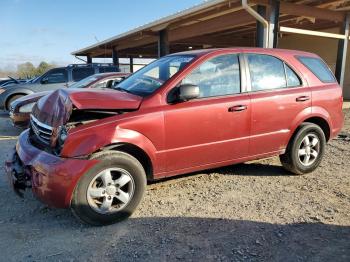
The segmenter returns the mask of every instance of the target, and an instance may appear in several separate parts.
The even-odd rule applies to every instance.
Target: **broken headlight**
[[[59,129],[58,138],[57,136],[58,141],[58,145],[61,146],[63,145],[68,135],[68,134],[67,130],[65,126],[61,126]]]

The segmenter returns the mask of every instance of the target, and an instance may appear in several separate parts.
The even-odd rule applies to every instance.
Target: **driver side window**
[[[68,77],[67,70],[65,69],[53,69],[46,74],[41,81],[42,84],[51,84],[60,83],[64,83],[68,82]]]
[[[199,87],[200,94],[199,98],[211,97],[228,95],[240,93],[240,72],[238,56],[237,54],[230,54],[218,56],[207,61],[202,64],[188,75],[187,77],[183,79],[182,84],[193,84]]]

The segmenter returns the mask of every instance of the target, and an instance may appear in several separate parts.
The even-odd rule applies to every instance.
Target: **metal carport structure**
[[[86,56],[88,64],[92,62],[92,58],[111,57],[115,64],[119,64],[119,58],[130,58],[131,69],[133,58],[156,58],[171,53],[190,49],[241,46],[278,47],[284,48],[283,44],[279,44],[281,39],[295,34],[336,40],[336,47],[325,51],[333,52],[336,59],[334,69],[337,79],[344,87],[345,98],[350,98],[350,83],[345,82],[346,68],[347,48],[349,37],[349,20],[350,0],[292,0],[288,1],[268,0],[212,0],[155,21],[71,53],[76,56]],[[294,49],[303,49],[302,46]]]

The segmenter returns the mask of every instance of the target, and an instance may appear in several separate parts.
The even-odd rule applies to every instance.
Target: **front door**
[[[241,94],[240,90],[241,82],[239,61],[237,54],[229,54],[227,55],[221,55],[208,60],[202,64],[183,79],[181,84],[186,84],[190,83],[198,86],[200,90],[200,97],[190,101],[173,104],[168,105],[164,113],[165,119],[165,141],[166,155],[168,171],[183,170],[196,167],[204,167],[211,164],[223,162],[244,157],[248,154],[250,123],[250,99],[248,94]]]
[[[38,85],[37,86],[35,91],[45,91],[54,90],[67,87],[68,78],[68,74],[66,69],[64,68],[56,68],[58,69],[53,69],[47,72],[40,80],[40,84]]]

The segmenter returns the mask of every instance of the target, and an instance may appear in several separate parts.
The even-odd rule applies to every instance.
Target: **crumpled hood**
[[[81,109],[138,109],[142,100],[142,97],[134,95],[128,93],[115,90],[107,89],[87,89],[83,90],[79,89],[68,89],[70,99],[76,108]]]
[[[68,120],[74,107],[81,110],[109,110],[138,109],[143,98],[141,97],[124,92],[108,89],[58,89],[50,94],[40,98],[33,108],[32,112],[33,116],[41,122],[53,127],[56,128],[65,124]]]

